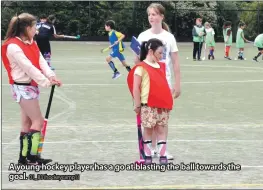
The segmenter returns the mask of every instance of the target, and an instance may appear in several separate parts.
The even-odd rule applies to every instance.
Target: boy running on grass
[[[111,44],[110,48],[112,49],[112,53],[108,56],[107,56],[106,60],[109,65],[113,71],[114,73],[112,78],[115,79],[119,78],[121,75],[119,71],[116,68],[112,60],[112,58],[113,58],[117,57],[126,68],[128,72],[131,70],[130,66],[126,64],[125,58],[122,52],[123,52],[125,47],[122,41],[125,37],[125,35],[115,30],[115,22],[112,20],[107,20],[105,24],[105,30],[108,32],[110,44]]]

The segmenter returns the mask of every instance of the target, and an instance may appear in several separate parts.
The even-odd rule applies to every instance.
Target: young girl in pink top
[[[25,13],[23,13],[18,16],[16,16],[11,19],[2,49],[2,58],[9,80],[15,101],[19,103],[21,110],[22,127],[20,135],[20,151],[18,163],[23,165],[30,164],[46,164],[52,161],[51,159],[44,159],[37,156],[37,151],[40,138],[40,133],[44,120],[40,108],[38,99],[39,95],[39,90],[38,85],[42,87],[50,87],[53,85],[61,86],[61,82],[57,79],[55,74],[49,67],[39,50],[37,44],[32,40],[36,32],[36,18],[32,15]]]

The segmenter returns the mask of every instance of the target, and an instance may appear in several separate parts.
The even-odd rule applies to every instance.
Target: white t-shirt
[[[163,56],[161,62],[164,62],[166,65],[166,78],[171,89],[172,87],[172,77],[171,68],[172,64],[171,53],[174,52],[178,52],[178,49],[175,38],[171,33],[165,30],[158,34],[155,34],[151,32],[151,29],[148,29],[140,34],[137,39],[140,44],[142,44],[142,42],[147,41],[153,38],[156,38],[162,41],[164,45],[164,49]]]

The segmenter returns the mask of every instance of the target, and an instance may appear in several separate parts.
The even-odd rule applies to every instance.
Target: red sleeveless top
[[[147,105],[150,107],[161,108],[172,110],[173,104],[173,98],[166,77],[165,64],[160,62],[157,64],[159,64],[161,68],[155,68],[151,66],[144,62],[142,62],[133,67],[132,69],[129,73],[127,79],[128,86],[131,94],[133,97],[133,88],[134,74],[135,70],[138,66],[142,66],[147,72],[149,76],[150,84],[149,94],[148,101]]]
[[[11,38],[2,45],[2,60],[5,68],[8,74],[10,84],[14,84],[14,80],[12,78],[11,74],[11,70],[10,63],[7,57],[7,48],[9,44],[15,44],[19,46],[21,48],[25,55],[31,62],[34,66],[40,70],[41,70],[39,62],[40,55],[40,51],[35,41],[31,44],[26,44],[24,43],[20,40],[15,37],[13,38]],[[32,86],[38,86],[36,82],[32,80],[31,83]]]

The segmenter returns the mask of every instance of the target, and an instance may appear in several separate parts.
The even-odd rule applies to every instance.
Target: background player
[[[214,55],[215,45],[215,41],[214,37],[215,33],[214,29],[212,28],[210,23],[208,22],[206,22],[205,25],[205,31],[206,33],[205,42],[207,46],[208,48],[209,46],[209,53],[208,58],[210,61],[211,57],[213,61],[215,59]]]
[[[110,47],[112,49],[112,53],[107,57],[106,56],[106,60],[109,65],[113,71],[114,73],[112,78],[115,79],[121,76],[120,72],[117,70],[112,60],[112,58],[113,58],[117,57],[121,62],[123,66],[125,66],[128,72],[132,69],[130,67],[126,62],[123,53],[125,47],[122,41],[125,37],[125,35],[115,30],[115,22],[112,20],[108,20],[105,24],[105,30],[108,32],[110,44],[111,44]]]
[[[257,59],[259,57],[263,54],[263,33],[261,34],[260,34],[255,38],[254,42],[254,46],[256,46],[257,47],[259,52],[258,55],[257,55],[252,59],[257,62],[258,62]]]
[[[245,27],[245,23],[240,23],[239,26],[237,33],[236,40],[236,46],[239,50],[238,51],[238,59],[243,60],[244,60],[244,50],[245,42],[249,42],[248,41],[244,36],[244,31],[243,31]]]
[[[224,24],[223,29],[223,34],[225,45],[225,58],[229,60],[231,60],[230,56],[229,58],[230,49],[232,45],[232,32],[231,27],[232,23],[230,21],[226,21]]]
[[[193,40],[193,60],[196,61],[196,53],[197,55],[197,60],[200,61],[201,61],[201,56],[202,48],[204,40],[204,36],[206,35],[205,31],[205,27],[202,24],[202,20],[201,18],[197,18],[196,20],[196,24],[193,28],[192,30]]]
[[[64,35],[57,35],[56,32],[55,25],[54,27],[55,17],[52,15],[51,15],[47,17],[46,15],[42,15],[40,18],[40,21],[37,25],[36,40],[37,43],[41,53],[45,59],[52,70],[55,68],[51,67],[51,52],[50,39],[52,36],[56,38],[64,38]]]

